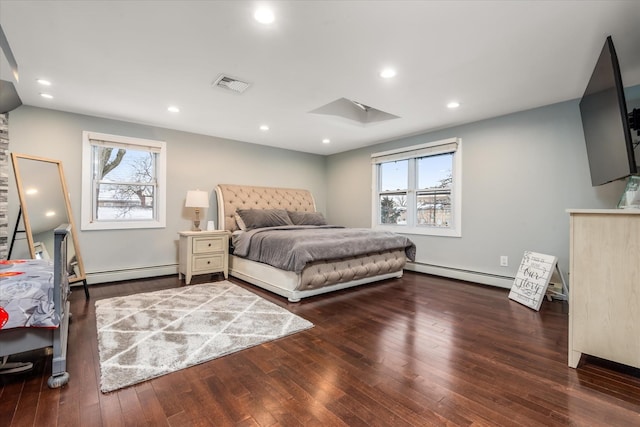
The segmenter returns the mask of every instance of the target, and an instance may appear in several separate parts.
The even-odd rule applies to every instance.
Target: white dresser
[[[634,367],[640,368],[640,210],[615,209],[607,210],[567,210],[570,214],[570,278],[569,301],[569,336],[568,365],[576,369],[583,353]]]
[[[215,231],[185,231],[179,232],[179,278],[185,277],[186,284],[190,284],[191,279],[193,275],[216,273],[223,272],[225,279],[228,278],[228,258],[229,232],[224,230],[219,230]]]

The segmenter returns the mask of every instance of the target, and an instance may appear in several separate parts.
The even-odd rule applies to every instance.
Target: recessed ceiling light
[[[329,144],[331,142],[330,139],[326,138],[325,137],[322,141],[323,144]]]
[[[273,13],[270,9],[264,8],[260,8],[255,11],[254,15],[254,19],[260,23],[265,24],[270,24],[274,22],[275,18],[274,14]]]
[[[267,131],[269,130],[269,126],[267,125],[262,125],[258,128],[263,131]]]
[[[392,78],[396,76],[396,72],[395,70],[390,68],[385,68],[387,69],[383,69],[380,73],[380,77],[387,79]]]
[[[167,109],[168,111],[172,113],[176,113],[180,112],[180,109],[178,107],[174,106],[169,106]]]
[[[43,79],[38,79],[36,80],[40,85],[49,86],[51,85],[51,82],[47,80]]]
[[[47,99],[53,99],[53,96],[51,94],[45,93],[40,93],[40,96]]]
[[[29,188],[26,190],[26,194],[29,195],[33,195],[38,193],[38,190],[35,188]]]
[[[452,109],[458,108],[460,105],[460,103],[456,101],[452,101],[447,104],[447,108]]]
[[[44,216],[51,217],[56,215],[55,211],[48,211],[44,214],[46,215]]]

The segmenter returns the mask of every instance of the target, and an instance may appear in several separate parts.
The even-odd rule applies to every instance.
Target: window
[[[166,162],[166,146],[164,142],[88,132],[83,132],[83,164],[81,230],[148,228],[159,228],[165,226]]]
[[[384,229],[403,233],[461,237],[461,141],[457,138],[450,139],[379,153],[372,154],[373,180],[373,204],[372,223],[374,228]]]

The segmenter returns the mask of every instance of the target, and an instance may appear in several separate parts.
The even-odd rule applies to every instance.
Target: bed
[[[415,245],[407,238],[397,234],[366,229],[350,229],[327,225],[321,213],[316,212],[315,200],[309,190],[297,189],[221,184],[216,187],[219,227],[232,233],[229,261],[229,274],[240,279],[287,298],[291,302],[298,302],[303,298],[392,278],[401,278],[407,260],[415,260]],[[339,254],[327,254],[325,250],[305,249],[304,255],[297,255],[292,259],[278,261],[279,254],[283,255],[289,250],[287,246],[274,250],[252,249],[246,239],[256,240],[261,244],[266,244],[266,238],[272,234],[283,240],[294,233],[305,232],[320,234],[325,230],[339,233],[333,246],[341,249]],[[267,217],[276,216],[274,221],[253,221],[252,214],[268,212]],[[353,239],[359,239],[360,243],[354,242],[358,249],[353,251],[347,249],[350,237],[347,233],[354,233]],[[379,245],[374,249],[362,248],[362,242],[377,240]],[[271,252],[271,260],[258,260],[251,256]],[[333,239],[333,237],[315,236],[308,241]],[[247,219],[260,227],[253,228],[244,223]],[[282,211],[289,215],[290,224],[283,219]],[[307,219],[300,221],[292,221],[299,218]]]
[[[54,230],[55,253],[53,261],[40,259],[0,261],[0,357],[6,373],[25,366],[15,362],[7,363],[7,356],[44,348],[52,348],[53,353],[52,366],[52,374],[48,381],[49,388],[61,387],[68,382],[69,376],[66,370],[67,340],[70,315],[68,297],[70,291],[67,270],[66,240],[71,227],[65,224]]]

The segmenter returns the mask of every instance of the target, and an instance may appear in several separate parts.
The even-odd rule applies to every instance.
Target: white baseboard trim
[[[514,277],[501,276],[485,273],[448,267],[439,266],[421,263],[409,262],[404,266],[405,270],[440,276],[477,283],[487,285],[510,289],[514,281]]]
[[[143,267],[120,270],[87,273],[87,282],[90,286],[94,284],[146,278],[164,276],[173,274],[177,275],[178,271],[178,264],[170,264],[172,265],[167,265]]]

